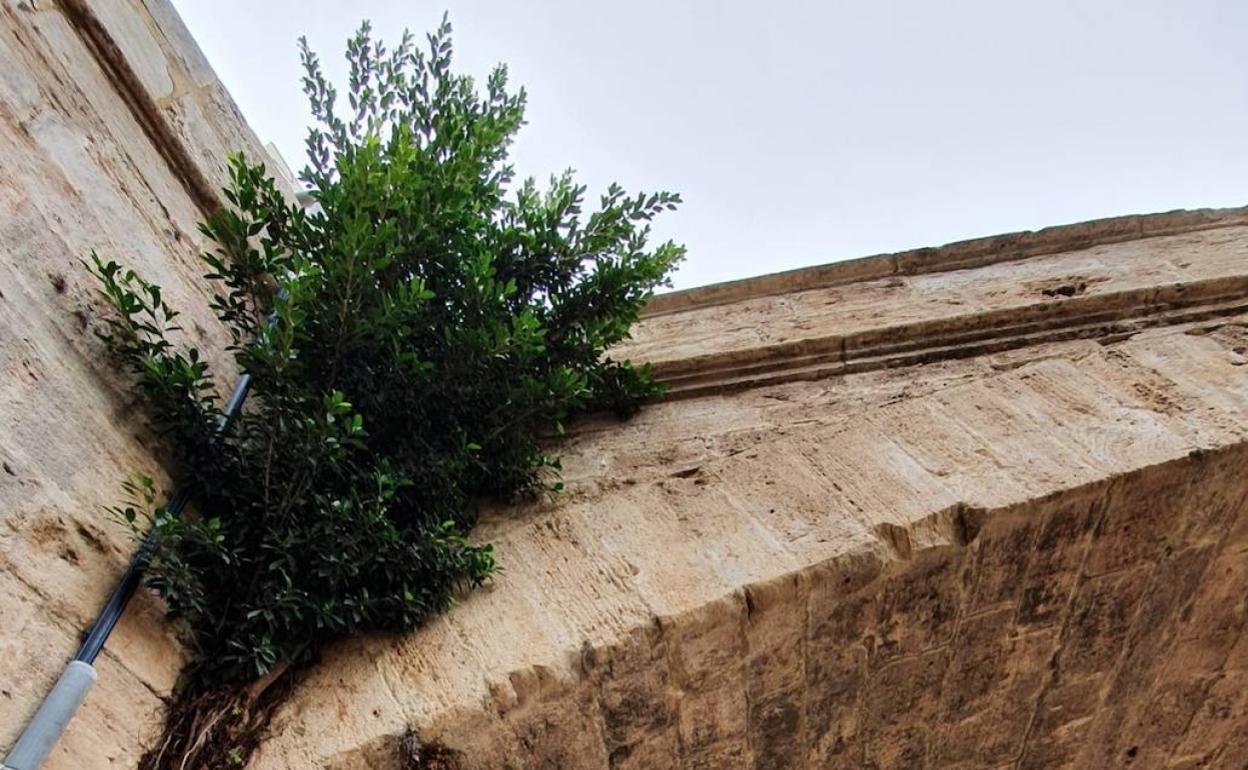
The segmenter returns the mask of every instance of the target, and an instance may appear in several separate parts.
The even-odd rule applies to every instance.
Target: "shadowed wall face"
[[[821,574],[769,608],[748,614],[747,629],[789,626],[802,631],[758,649],[742,649],[755,767],[938,767],[995,768],[1196,766],[1196,759],[1231,768],[1247,756],[1242,730],[1248,720],[1248,703],[1241,694],[1248,672],[1248,638],[1242,634],[1248,585],[1248,490],[1242,472],[1248,453],[1239,450],[1214,457],[1198,456],[1080,488],[1042,501],[991,512],[961,511],[953,524],[972,538],[967,545],[918,550],[861,589],[846,591],[868,575]]]

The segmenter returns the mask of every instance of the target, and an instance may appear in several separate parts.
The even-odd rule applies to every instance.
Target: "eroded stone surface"
[[[1132,217],[913,252],[663,297],[621,354],[655,361],[678,397],[651,405],[633,422],[585,421],[559,447],[569,491],[560,502],[488,514],[478,535],[495,543],[506,572],[450,614],[410,637],[359,640],[332,648],[282,712],[255,768],[386,767],[409,726],[462,751],[467,768],[1241,768],[1248,764],[1248,520],[1244,463],[1248,455],[1248,213],[1236,210]],[[97,512],[132,469],[160,475],[159,454],[90,333],[99,307],[76,260],[92,249],[122,258],[165,286],[196,342],[221,362],[221,338],[197,282],[195,221],[223,173],[223,150],[262,151],[165,0],[0,4],[0,344],[0,614],[0,740],[7,744],[55,677],[123,566],[131,544]],[[54,768],[130,767],[151,735],[182,658],[150,597],[140,597],[99,659],[100,683],[53,758]],[[100,25],[85,38],[82,11]]]
[[[127,395],[129,390],[93,336],[102,306],[80,261],[93,250],[131,266],[163,286],[170,302],[183,311],[186,335],[221,365],[225,337],[208,308],[197,257],[202,208],[123,92],[103,53],[89,44],[68,11],[77,3],[0,2],[0,349],[0,645],[0,753],[8,747],[72,655],[128,560],[133,543],[101,510],[120,501],[119,483],[131,472],[145,472],[165,482],[160,449]],[[131,767],[159,724],[161,699],[171,688],[184,658],[153,600],[144,593],[131,605],[96,664],[100,679],[47,766],[51,768]],[[104,0],[82,4],[110,34],[138,77],[134,84],[157,103],[228,103],[166,1]],[[214,164],[224,147],[261,151],[242,120],[219,107],[194,114],[184,129],[197,142],[213,136]],[[214,186],[224,182],[218,165],[203,171]]]
[[[1238,677],[1235,654],[1248,613],[1248,485],[1243,478],[1248,380],[1228,354],[1243,343],[1243,317],[1212,327],[1154,329],[1123,341],[1055,343],[993,356],[656,404],[631,423],[587,425],[562,447],[572,492],[562,504],[495,515],[482,526],[509,572],[436,625],[410,637],[346,644],[334,650],[282,715],[256,766],[362,766],[356,746],[379,747],[408,724],[465,752],[467,768],[750,767],[1092,767],[1239,766],[1247,759],[1236,742],[1248,715],[1220,682]]]

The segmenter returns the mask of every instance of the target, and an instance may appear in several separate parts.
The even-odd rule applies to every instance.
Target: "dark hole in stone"
[[[54,290],[58,294],[64,294],[66,290],[67,286],[66,280],[64,276],[58,273],[50,273],[48,277]]]
[[[1056,287],[1043,289],[1042,294],[1048,297],[1072,297],[1084,293],[1087,288],[1086,282],[1073,283],[1063,284]]]
[[[422,742],[413,730],[409,729],[400,740],[398,748],[399,767],[403,770],[459,770],[460,766],[459,753],[436,742]]]

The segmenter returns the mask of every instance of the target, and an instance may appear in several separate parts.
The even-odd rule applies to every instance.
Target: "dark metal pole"
[[[156,546],[156,534],[149,531],[88,633],[75,658],[86,663],[93,663],[141,583],[152,554]],[[251,383],[251,374],[244,374],[238,380],[218,422],[217,431],[223,432],[246,399]],[[181,515],[191,497],[191,487],[185,486],[176,491],[164,508],[176,516]]]

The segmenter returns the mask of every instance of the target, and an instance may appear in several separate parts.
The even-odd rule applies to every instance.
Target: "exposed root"
[[[185,689],[177,693],[167,707],[164,730],[159,743],[142,757],[137,770],[214,770],[243,767],[265,736],[273,714],[292,692],[297,677],[294,670],[282,664],[255,683],[220,687],[209,690]]]

